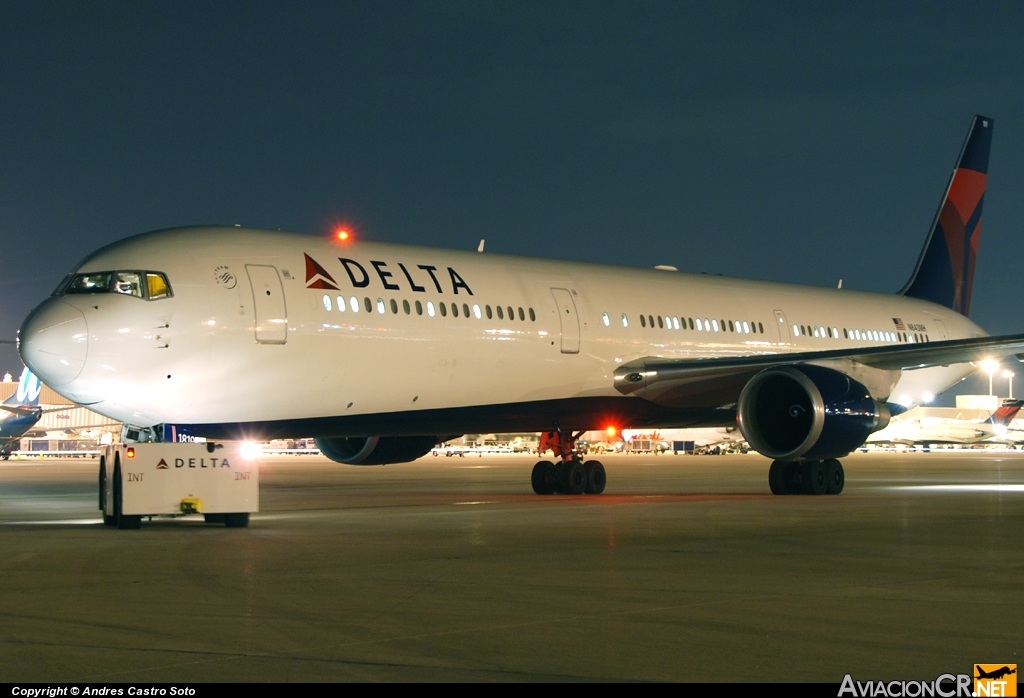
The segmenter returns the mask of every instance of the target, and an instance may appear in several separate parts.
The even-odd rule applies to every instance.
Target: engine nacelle
[[[321,438],[313,439],[323,455],[333,461],[353,465],[378,465],[411,462],[427,454],[437,443],[437,436],[393,436],[389,437]]]
[[[818,460],[843,456],[862,445],[870,434],[885,427],[891,416],[886,405],[875,400],[864,385],[837,370],[807,364],[768,368],[751,378],[740,395],[737,412],[740,430],[752,448],[768,457],[784,460]]]

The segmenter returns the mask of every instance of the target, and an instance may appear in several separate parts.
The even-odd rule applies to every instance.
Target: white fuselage
[[[422,411],[584,399],[637,400],[615,391],[612,374],[621,364],[643,357],[693,358],[820,350],[984,336],[982,329],[952,310],[913,298],[701,275],[359,241],[345,243],[306,235],[235,228],[186,228],[145,234],[108,246],[89,257],[76,271],[153,270],[166,274],[173,296],[154,300],[112,293],[53,296],[37,309],[22,328],[22,352],[27,364],[60,394],[115,419],[142,426],[160,423],[240,423],[416,413]],[[905,372],[892,399],[918,405],[926,393],[936,394],[975,370],[967,364]]]

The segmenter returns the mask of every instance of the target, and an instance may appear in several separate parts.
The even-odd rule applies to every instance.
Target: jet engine
[[[341,438],[318,438],[314,440],[321,453],[332,461],[352,465],[378,465],[411,462],[427,454],[437,442],[437,436],[402,436],[380,437]]]
[[[821,460],[843,456],[862,445],[870,434],[885,427],[890,419],[889,408],[873,398],[865,386],[841,372],[816,365],[799,364],[765,369],[751,378],[741,393],[737,410],[740,430],[752,448],[766,456],[782,460]]]

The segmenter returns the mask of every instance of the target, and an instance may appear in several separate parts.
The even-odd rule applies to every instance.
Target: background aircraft
[[[41,390],[41,383],[26,366],[22,372],[16,392],[0,405],[0,458],[7,460],[19,439],[37,423],[44,411],[39,406],[39,397]]]
[[[995,440],[996,441],[1013,440],[1009,426],[1024,404],[1024,400],[1014,400],[1008,399],[1003,401],[1002,405],[986,419],[980,420],[949,419],[937,417],[920,417],[907,419],[896,416],[886,428],[874,433],[868,437],[867,443],[916,444],[969,444]]]

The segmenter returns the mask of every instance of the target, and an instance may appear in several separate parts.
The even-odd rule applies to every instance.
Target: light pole
[[[1009,398],[1013,400],[1012,384],[1012,380],[1015,374],[1009,370],[1004,370],[1002,374],[1003,377],[1007,378],[1008,382]]]
[[[993,374],[999,368],[999,364],[995,360],[990,359],[982,361],[982,369],[987,372],[989,376],[989,396],[993,396]]]

